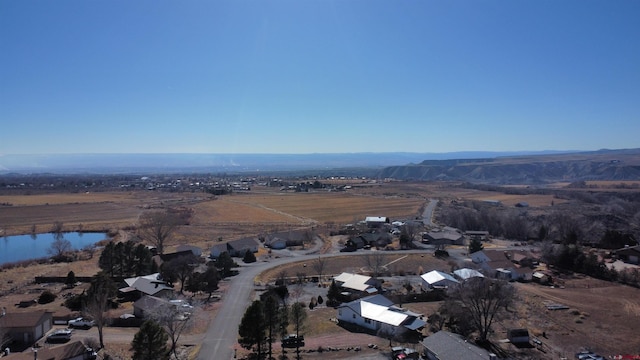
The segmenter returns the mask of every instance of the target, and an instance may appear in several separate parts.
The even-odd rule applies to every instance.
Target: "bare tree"
[[[386,257],[382,252],[378,251],[371,251],[364,256],[365,262],[366,267],[370,270],[373,278],[377,279],[385,269]]]
[[[479,332],[480,339],[484,341],[490,332],[492,323],[498,318],[502,311],[506,311],[512,303],[515,297],[515,290],[513,286],[505,281],[479,277],[475,277],[465,281],[457,286],[449,288],[447,300],[450,304],[449,308],[455,308],[456,306],[465,310],[466,316],[470,318],[474,328]]]
[[[158,254],[163,254],[165,242],[171,238],[171,237],[180,223],[180,218],[175,213],[167,211],[155,211],[143,213],[139,218],[139,226],[138,228],[140,236],[153,244],[156,248]]]
[[[318,274],[320,284],[321,282],[322,284],[322,277],[324,270],[326,266],[327,259],[319,256],[313,264],[313,268]]]
[[[150,317],[164,329],[171,342],[171,346],[169,352],[174,354],[175,358],[178,358],[177,351],[177,344],[182,334],[186,331],[193,327],[195,317],[193,316],[196,306],[189,305],[185,303],[180,303],[176,304],[168,302],[154,308],[150,313]]]
[[[64,254],[72,250],[72,245],[70,241],[63,238],[61,232],[59,237],[57,234],[55,238],[50,247],[47,251],[50,255],[56,259],[60,259]]]
[[[87,300],[84,307],[84,314],[93,320],[98,331],[100,347],[104,349],[104,343],[103,330],[109,319],[106,313],[111,308],[111,298],[116,295],[117,289],[111,278],[105,272],[100,272],[92,278],[90,287],[87,293]]]

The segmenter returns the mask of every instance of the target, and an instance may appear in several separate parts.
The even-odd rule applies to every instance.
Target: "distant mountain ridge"
[[[436,160],[459,158],[484,158],[500,156],[530,155],[562,153],[557,151],[525,152],[478,152],[422,153],[399,152],[377,153],[372,152],[352,153],[281,154],[106,154],[41,154],[27,155],[23,154],[7,155],[0,155],[0,174],[13,173],[129,173],[176,172],[225,172],[234,173],[262,171],[284,171],[321,170],[347,168],[376,168],[381,169],[388,166],[404,165],[412,163],[419,163],[427,159]]]
[[[69,154],[47,155],[0,155],[0,174],[124,174],[181,173],[278,174],[286,171],[289,175],[320,175],[363,176],[404,180],[451,180],[498,184],[538,184],[559,181],[598,180],[640,180],[640,149],[621,149],[619,150],[514,152],[481,152],[415,153],[400,152],[390,153],[283,154]]]
[[[622,149],[620,150],[600,150],[596,151],[540,155],[507,156],[488,158],[436,160],[426,160],[418,164],[413,164],[387,167],[381,171],[380,177],[404,180],[458,180],[499,184],[517,183],[522,184],[536,184],[560,181],[601,180],[640,180],[640,149]]]

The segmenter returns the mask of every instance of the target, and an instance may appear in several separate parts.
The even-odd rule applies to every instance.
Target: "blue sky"
[[[0,4],[0,154],[113,153],[293,153],[502,151],[525,150],[590,150],[640,147],[640,0],[572,0],[456,1],[404,0],[178,1],[4,0]]]

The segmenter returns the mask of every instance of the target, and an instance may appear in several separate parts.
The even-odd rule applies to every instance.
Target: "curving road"
[[[262,272],[270,268],[289,263],[315,259],[319,257],[344,256],[354,256],[365,255],[361,253],[317,254],[308,255],[316,250],[311,248],[306,255],[295,256],[288,258],[280,258],[265,262],[256,263],[242,266],[238,275],[232,277],[227,291],[224,296],[222,305],[209,327],[204,337],[197,359],[204,360],[233,359],[234,355],[233,349],[237,342],[237,330],[243,315],[250,302],[250,295],[254,287],[254,278]],[[433,226],[431,219],[438,200],[430,200],[423,214],[425,224]],[[389,253],[399,253],[406,254],[422,251],[394,251]]]

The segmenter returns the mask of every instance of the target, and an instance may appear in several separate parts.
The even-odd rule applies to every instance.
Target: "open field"
[[[169,244],[168,248],[184,242],[207,248],[220,239],[224,241],[267,232],[314,226],[320,232],[362,219],[369,215],[389,216],[392,220],[418,217],[427,199],[500,200],[506,207],[525,200],[536,210],[545,211],[553,201],[557,204],[564,201],[549,195],[511,195],[495,192],[457,188],[441,183],[385,183],[372,185],[364,184],[345,192],[287,193],[258,187],[256,192],[215,197],[200,193],[165,193],[148,191],[49,195],[0,196],[0,230],[9,234],[29,233],[34,224],[38,232],[48,232],[55,221],[62,221],[68,230],[118,230],[134,225],[139,215],[145,211],[173,206],[185,206],[195,210],[190,225],[181,227]],[[547,354],[531,349],[541,359],[557,359],[561,355],[569,356],[586,346],[607,355],[622,353],[640,353],[640,340],[637,336],[640,322],[640,290],[620,285],[578,276],[565,280],[565,288],[551,288],[533,284],[515,284],[519,294],[517,313],[496,327],[495,339],[504,339],[507,327],[528,327],[532,333],[543,341]],[[97,262],[98,252],[93,259],[71,263],[35,265],[0,272],[0,304],[12,310],[17,309],[14,304],[22,299],[32,299],[42,292],[44,286],[32,284],[33,277],[39,275],[64,276],[72,269],[77,276],[89,276],[98,271]],[[320,345],[341,346],[361,345],[380,340],[369,335],[350,333],[331,322],[335,310],[321,307],[310,312],[309,344],[316,348]],[[451,265],[428,254],[405,255],[384,253],[391,272],[415,273],[435,269],[450,271]],[[365,270],[366,263],[362,257],[338,256],[328,260],[323,273],[327,275],[347,271],[360,272]],[[256,280],[262,283],[272,281],[283,271],[292,277],[300,273],[315,277],[313,260],[273,269],[260,275]],[[417,303],[407,307],[428,315],[437,308],[438,303]],[[545,299],[565,304],[571,309],[550,312],[542,304]],[[305,355],[317,359],[345,357],[346,352]],[[336,247],[324,246],[322,253],[335,251]],[[55,312],[65,311],[58,303]],[[260,256],[266,256],[265,250],[261,249]],[[543,331],[548,338],[542,338]]]

